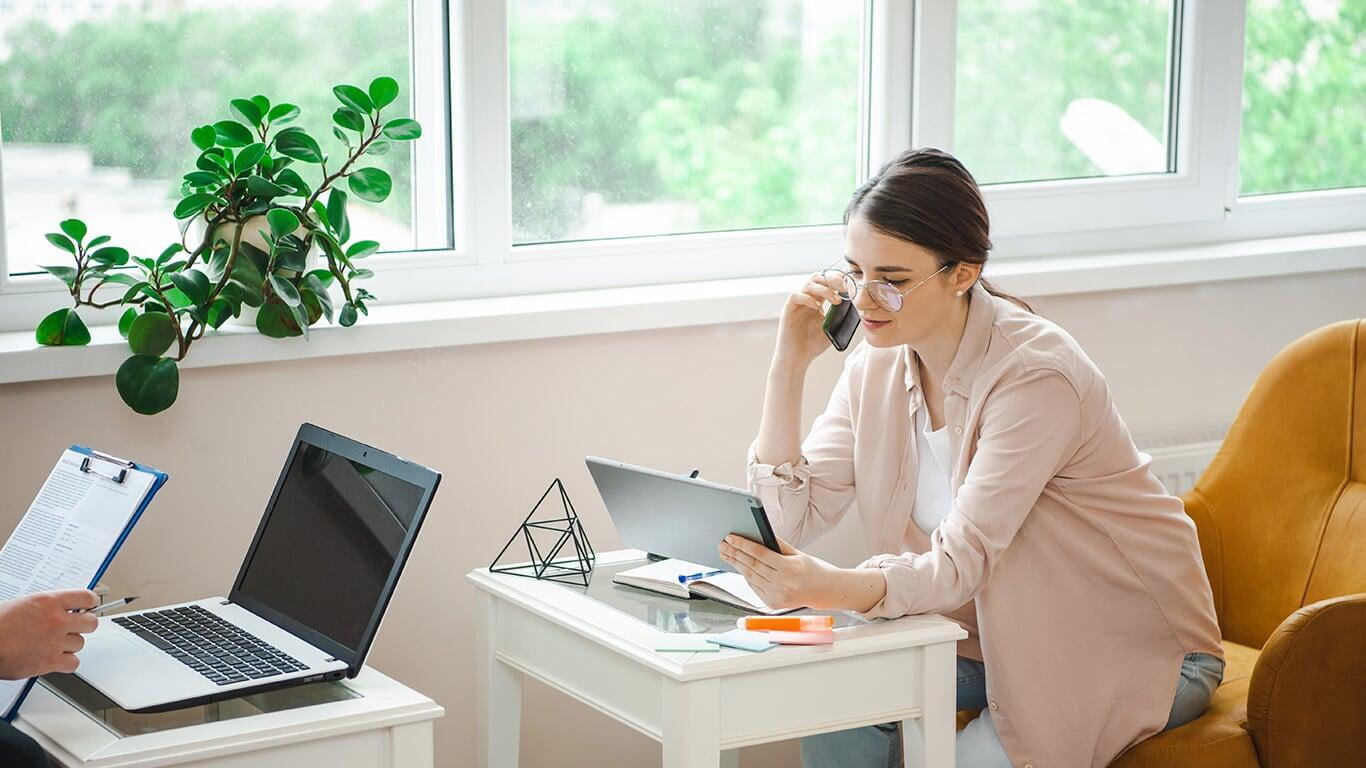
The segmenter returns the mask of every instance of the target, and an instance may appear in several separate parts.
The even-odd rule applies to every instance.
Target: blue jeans
[[[878,725],[806,737],[800,741],[804,768],[899,768],[903,764],[899,722]],[[956,735],[956,765],[960,768],[1011,768],[1011,764],[996,734],[987,706],[984,664],[978,661],[958,656],[957,663],[957,710],[980,710],[981,714]],[[1183,659],[1178,686],[1165,730],[1184,724],[1198,717],[1206,708],[1223,675],[1224,663],[1212,655],[1192,652]]]

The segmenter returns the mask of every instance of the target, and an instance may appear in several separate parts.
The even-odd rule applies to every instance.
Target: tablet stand
[[[490,572],[507,574],[588,586],[596,555],[560,479],[556,478],[551,484],[489,567]],[[558,488],[563,516],[545,519],[533,520],[550,493]],[[529,562],[513,565],[498,565],[519,537],[526,543]],[[573,557],[559,557],[566,544],[573,544]],[[548,515],[561,510],[547,510]]]

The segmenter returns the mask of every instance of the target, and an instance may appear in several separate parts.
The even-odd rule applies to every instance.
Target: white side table
[[[35,739],[57,763],[70,768],[191,766],[210,768],[321,766],[355,768],[428,768],[433,767],[433,721],[445,715],[443,708],[427,697],[366,666],[355,679],[321,685],[335,688],[305,686],[158,715],[132,715],[116,710],[91,709],[88,702],[56,689],[46,679],[33,687],[14,725]]]
[[[822,647],[781,647],[757,654],[725,649],[718,653],[668,654],[652,650],[668,634],[657,626],[695,632],[698,623],[687,614],[693,604],[722,607],[709,601],[684,601],[662,596],[633,616],[621,608],[623,599],[651,602],[653,594],[610,584],[610,573],[644,556],[635,550],[600,554],[590,589],[477,570],[466,576],[478,590],[476,660],[478,764],[482,768],[513,768],[518,765],[522,678],[528,675],[662,743],[664,768],[718,768],[723,752],[750,745],[892,721],[902,721],[906,768],[952,768],[954,763],[956,642],[967,635],[957,624],[938,616],[916,616],[837,629],[836,644]]]

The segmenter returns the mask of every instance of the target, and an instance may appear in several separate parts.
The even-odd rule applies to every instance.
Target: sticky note
[[[656,652],[702,653],[719,652],[719,646],[707,641],[714,635],[698,634],[672,634],[665,638],[657,641],[654,648]]]
[[[737,629],[709,638],[707,642],[714,643],[721,646],[756,652],[765,651],[775,647],[775,644],[769,641],[764,633]]]

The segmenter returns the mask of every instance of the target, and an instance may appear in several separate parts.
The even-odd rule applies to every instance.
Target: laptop
[[[438,472],[306,423],[299,430],[229,595],[100,618],[99,629],[87,637],[76,674],[128,712],[160,712],[317,681],[358,675],[440,480]]]

